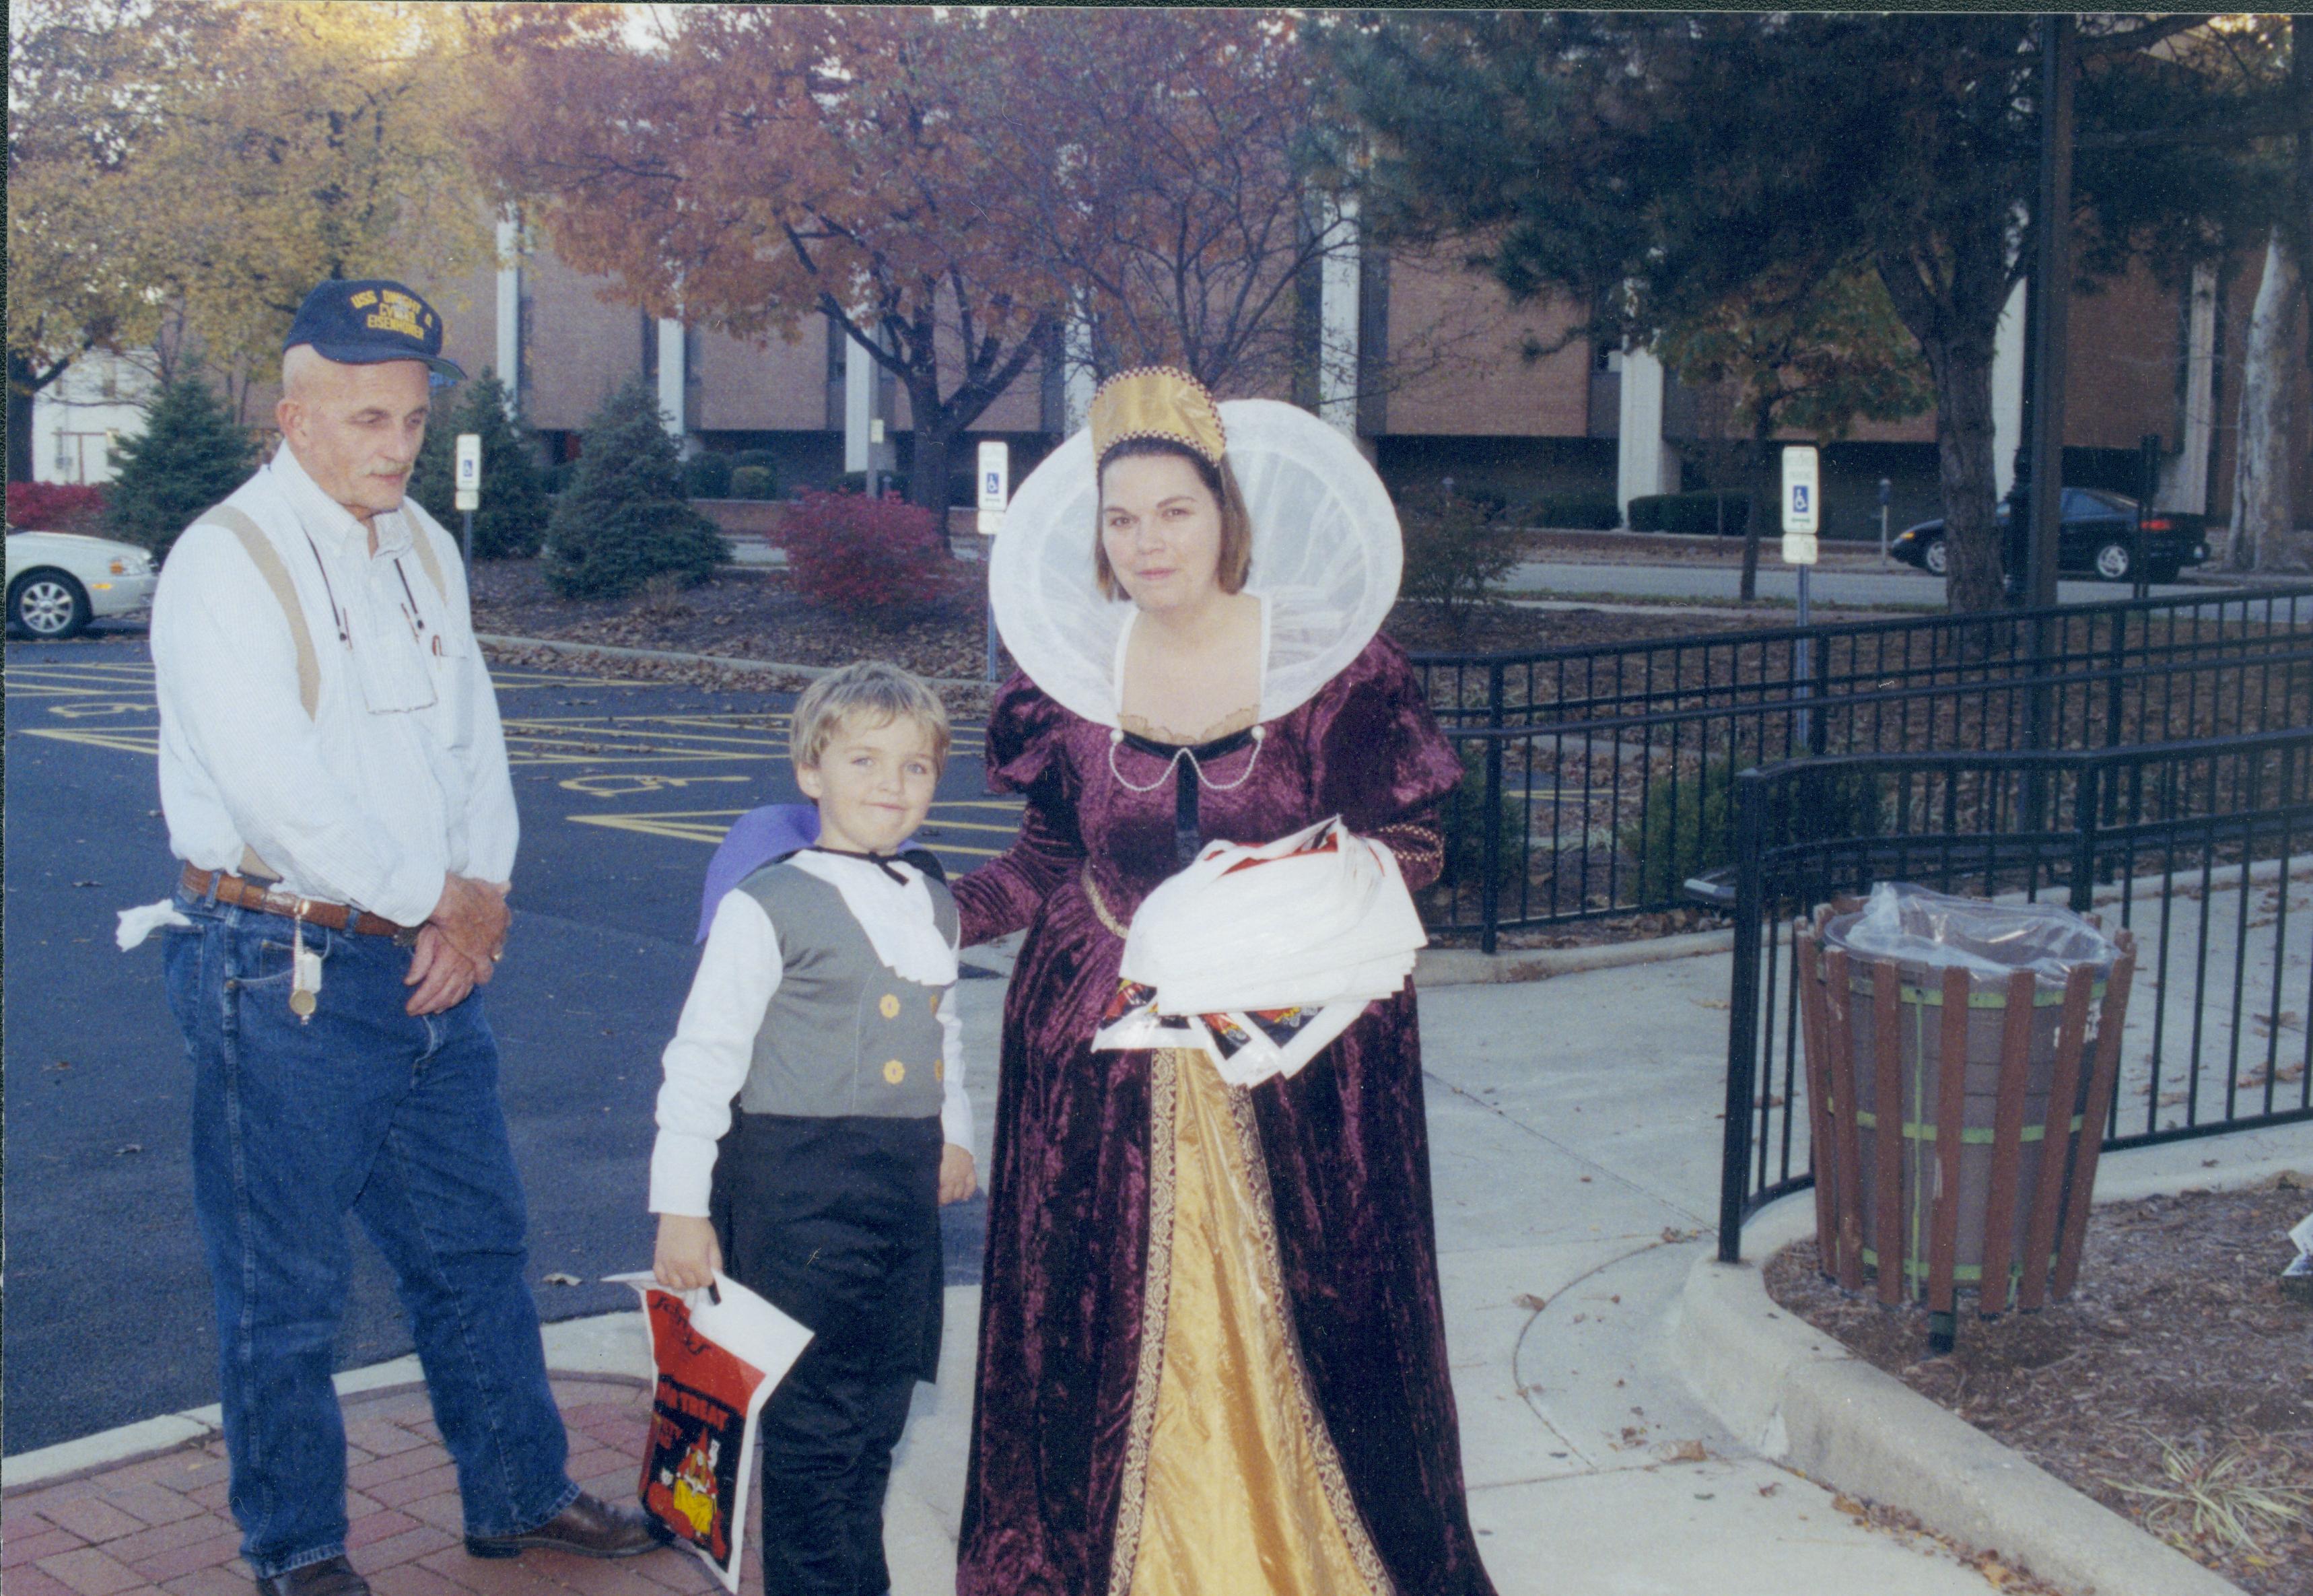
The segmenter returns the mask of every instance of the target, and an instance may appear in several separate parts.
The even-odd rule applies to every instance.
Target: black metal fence
[[[2313,1118],[2313,730],[2291,730],[2085,751],[1859,755],[1784,760],[1734,776],[1735,929],[1720,1220],[1720,1257],[1738,1257],[1741,1223],[1762,1204],[1813,1184],[1791,940],[1794,918],[1835,896],[1895,879],[1983,897],[2055,898],[2134,931],[2140,960],[2106,1147],[2126,1147]]]
[[[1447,873],[1424,908],[1434,932],[1474,935],[1490,952],[1500,931],[1681,906],[1688,878],[1730,865],[1735,856],[1733,789],[1737,771],[1795,755],[1934,750],[2081,750],[2294,728],[2313,723],[2313,586],[1965,617],[1936,616],[1496,655],[1415,654],[1432,708],[1464,755],[1467,778],[1446,807]]]

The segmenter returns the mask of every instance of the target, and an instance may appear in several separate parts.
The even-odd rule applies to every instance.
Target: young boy
[[[950,741],[945,706],[919,680],[890,664],[863,661],[813,683],[794,708],[790,747],[799,785],[819,810],[818,843],[747,874],[718,904],[676,1034],[665,1050],[649,1193],[659,1223],[655,1276],[671,1290],[709,1285],[718,1266],[812,1329],[815,1338],[762,1411],[762,1553],[767,1596],[878,1596],[889,1588],[882,1537],[882,1500],[916,1381],[936,1377],[944,1282],[937,1204],[968,1198],[975,1186],[954,996],[958,916],[930,855],[893,852],[924,822]]]

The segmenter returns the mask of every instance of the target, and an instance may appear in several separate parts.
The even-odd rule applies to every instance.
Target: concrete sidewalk
[[[1698,1359],[1679,1337],[1713,1330],[1681,1308],[1693,1274],[1707,1268],[1717,1190],[1728,957],[1706,954],[1523,983],[1426,986],[1421,1012],[1438,1237],[1466,1476],[1487,1565],[1502,1596],[1780,1596],[1793,1590],[1889,1596],[1974,1596],[1988,1587],[1966,1559],[1936,1540],[1869,1529],[1822,1486],[1762,1453],[1790,1456],[1760,1433],[1743,1438],[1717,1415],[1741,1405],[1752,1361],[1763,1382],[1780,1369],[1772,1342],[1718,1344],[1709,1404],[1686,1381]],[[1,1524],[9,1596],[111,1596],[158,1587],[179,1596],[246,1596],[232,1553],[212,1414],[9,1460]],[[533,1555],[514,1565],[466,1558],[439,1451],[405,1361],[343,1382],[357,1446],[355,1564],[388,1596],[537,1596],[548,1585],[635,1596],[706,1588],[697,1564],[673,1552],[612,1565]],[[921,1389],[888,1504],[888,1536],[898,1596],[937,1596],[951,1589],[970,1408],[977,1288],[952,1287],[940,1385]],[[632,1490],[647,1407],[638,1314],[550,1328],[549,1349],[587,1481],[603,1491]],[[2107,1179],[2179,1187],[2205,1178],[2204,1161],[2313,1163],[2313,1127],[2110,1159]],[[1001,983],[981,980],[961,987],[972,1058],[992,1058]],[[2158,1544],[2107,1513],[2117,1556]],[[972,1080],[985,1124],[992,1122],[993,1070]],[[174,1441],[179,1450],[137,1462],[114,1458]]]

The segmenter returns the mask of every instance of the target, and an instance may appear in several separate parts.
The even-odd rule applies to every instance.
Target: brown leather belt
[[[209,896],[213,886],[217,901],[306,922],[332,930],[348,930],[360,934],[390,937],[405,943],[415,941],[418,930],[346,905],[303,899],[262,883],[224,873],[213,873],[188,864],[181,878],[186,890],[201,897]]]

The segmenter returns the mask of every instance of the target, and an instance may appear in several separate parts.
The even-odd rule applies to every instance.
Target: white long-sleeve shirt
[[[286,443],[229,499],[264,531],[293,583],[317,659],[319,695],[310,720],[301,702],[295,636],[274,591],[233,533],[210,524],[193,527],[173,546],[155,592],[150,632],[160,722],[159,781],[173,853],[198,868],[239,872],[248,848],[299,896],[356,906],[405,925],[423,923],[438,901],[449,873],[509,881],[520,830],[495,695],[471,625],[465,574],[451,538],[415,502],[375,517],[377,551],[370,553],[366,528],[314,484]],[[412,544],[426,537],[449,592],[438,592]]]
[[[654,1213],[706,1217],[718,1141],[730,1127],[731,1106],[752,1066],[755,1039],[785,973],[777,932],[764,908],[747,892],[734,890],[725,895],[717,909],[674,1037],[663,1052],[664,1082],[656,1103],[656,1136],[650,1166],[649,1206]],[[962,1028],[952,985],[943,993],[937,1012],[943,1036],[943,1140],[969,1151],[973,1147],[973,1113],[965,1092]],[[884,896],[884,879],[872,864],[845,859],[833,867],[867,873],[854,887],[862,898]],[[897,913],[899,889],[889,891]]]

